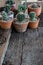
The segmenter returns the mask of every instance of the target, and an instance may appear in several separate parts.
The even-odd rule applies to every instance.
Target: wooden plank
[[[10,65],[21,65],[21,61],[22,53],[22,45],[23,39],[23,35],[19,34],[21,33],[12,32],[12,34],[10,40],[9,46],[6,54],[5,59],[3,63],[3,65],[7,65],[5,64]]]
[[[27,29],[29,30],[24,34],[24,42],[22,55],[22,61],[21,65],[43,65],[43,27],[39,27],[39,28],[35,30],[31,29]]]
[[[9,42],[10,36],[11,35],[11,32],[9,30],[8,31],[5,31],[0,29],[0,33],[3,31],[3,33],[2,33],[2,37],[0,37],[0,39],[2,39],[0,40],[2,42],[3,41],[3,44],[0,46],[0,65],[2,65],[3,61],[4,60],[5,54],[6,53]],[[5,41],[3,41],[6,36],[6,40]],[[1,40],[2,40],[2,41]]]
[[[43,65],[43,27],[38,27],[40,28],[33,30],[35,29],[29,29],[24,33],[17,33],[13,32],[11,36],[9,48],[8,47],[7,53],[5,59],[5,65]],[[3,63],[3,65],[4,65],[4,64]]]

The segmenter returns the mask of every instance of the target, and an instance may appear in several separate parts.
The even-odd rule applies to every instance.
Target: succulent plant
[[[40,6],[36,3],[33,3],[32,8],[38,8]]]
[[[21,11],[25,12],[26,10],[26,6],[21,4],[21,6],[19,3],[18,7],[18,11],[21,12]]]
[[[9,13],[10,9],[10,5],[8,4],[7,3],[4,9],[5,12],[8,13]]]
[[[30,19],[31,21],[35,21],[36,19],[36,13],[35,12],[31,12],[29,13]]]
[[[25,20],[25,14],[23,13],[18,13],[17,16],[17,20],[21,22]]]
[[[4,10],[2,13],[2,17],[4,21],[8,21],[9,19],[9,18],[6,12]]]
[[[21,11],[25,12],[27,7],[26,6],[26,1],[24,0],[25,2],[25,4],[21,4],[21,0],[20,1],[20,2],[18,6],[18,11],[21,12]]]
[[[14,2],[12,1],[14,0],[7,0],[6,3],[6,4],[10,4],[8,5],[12,6]]]

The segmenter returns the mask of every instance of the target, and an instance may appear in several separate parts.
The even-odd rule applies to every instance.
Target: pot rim
[[[40,18],[38,16],[36,21],[31,21],[30,19],[28,20],[32,23],[35,22],[33,23],[38,22],[40,21]]]
[[[36,9],[41,8],[41,6],[40,4],[38,8],[34,8],[30,7],[34,4],[30,4],[29,6],[28,4],[28,8],[32,9]]]
[[[27,19],[27,22],[23,22],[19,23],[21,22],[14,22],[16,21],[12,22],[15,24],[20,24],[18,25],[25,24],[29,23],[29,18],[25,18]],[[16,18],[15,17],[15,19],[16,19]]]

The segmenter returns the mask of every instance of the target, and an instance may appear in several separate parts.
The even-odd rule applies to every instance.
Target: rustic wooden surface
[[[4,58],[6,52],[9,42],[10,34],[11,34],[10,30],[4,30],[0,28],[0,65],[2,65]]]
[[[40,23],[38,28],[39,28],[34,30],[34,29],[30,29],[28,28],[27,31],[25,33],[18,33],[15,31],[15,29],[13,29],[13,31],[12,31],[12,35],[11,35],[9,46],[5,58],[3,65],[43,65],[43,14],[41,14],[40,18],[41,18]],[[41,24],[42,23],[42,24]],[[41,25],[42,25],[42,26]]]

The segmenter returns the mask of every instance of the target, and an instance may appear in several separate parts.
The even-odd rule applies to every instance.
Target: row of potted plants
[[[10,29],[14,18],[14,14],[11,10],[12,4],[13,6],[13,1],[11,0],[7,0],[5,3],[5,5],[3,9],[0,13],[0,27],[4,29]]]
[[[13,25],[15,28],[17,32],[25,32],[27,29],[27,27],[32,28],[38,28],[38,26],[40,19],[38,17],[41,13],[41,11],[42,7],[38,4],[35,3],[33,4],[28,5],[28,7],[26,6],[26,2],[25,0],[25,4],[21,4],[21,1],[19,1],[20,3],[18,5],[18,9],[16,9],[16,4],[11,0],[7,0],[6,3],[4,10],[4,12],[3,10],[0,14],[0,27],[4,29],[10,29],[13,22]],[[13,15],[17,14],[16,15],[16,16]]]

